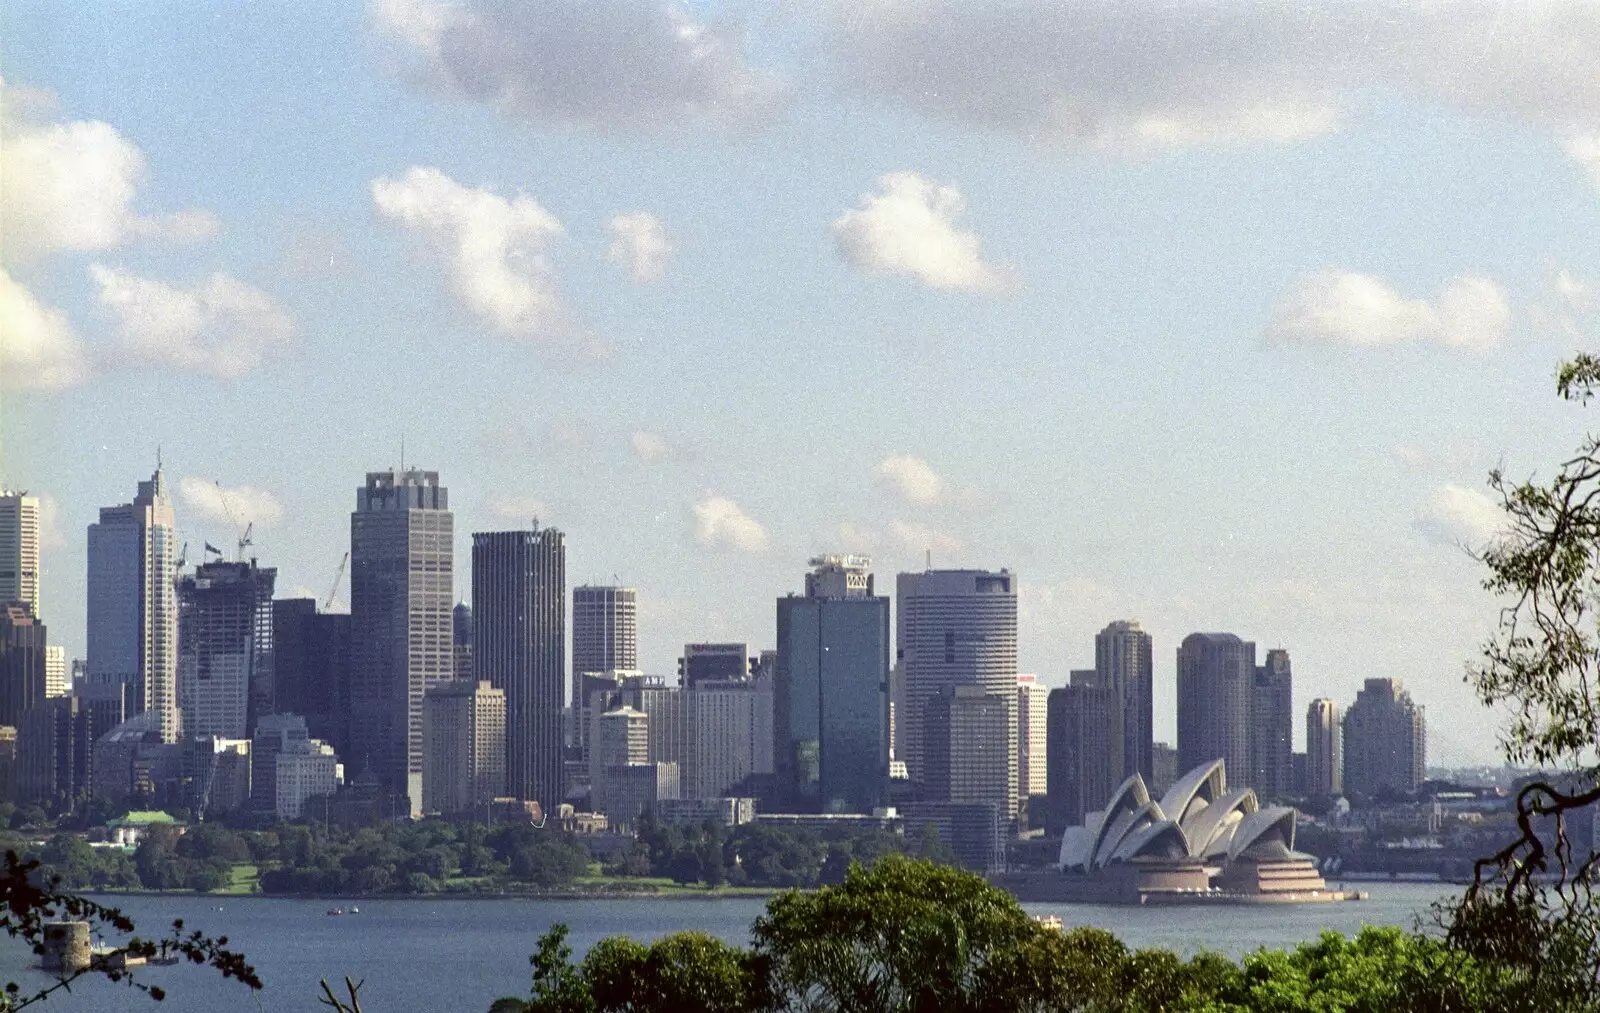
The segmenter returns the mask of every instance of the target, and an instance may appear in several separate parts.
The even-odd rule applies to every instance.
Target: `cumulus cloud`
[[[1445,484],[1435,489],[1416,517],[1416,526],[1425,536],[1437,542],[1477,549],[1494,539],[1504,527],[1507,518],[1499,504],[1483,492],[1453,484]]]
[[[489,499],[489,509],[497,519],[508,522],[525,524],[540,516],[548,513],[545,503],[536,497],[527,495],[496,494]]]
[[[674,245],[667,233],[663,222],[654,215],[643,211],[616,215],[610,220],[608,227],[612,240],[609,250],[609,259],[624,268],[633,280],[644,283],[659,281],[664,276],[667,261],[674,250]]]
[[[1472,113],[1534,119],[1556,128],[1600,127],[1600,7],[1587,4],[1508,4],[1493,0],[1419,5],[1363,0],[1331,4],[1120,3],[1016,4],[993,0],[860,0],[835,6],[829,35],[840,67],[854,86],[925,114],[1043,141],[1123,150],[1201,143],[1288,142],[1337,130],[1363,96],[1387,89]]]
[[[447,286],[456,299],[494,332],[507,338],[533,340],[566,350],[597,354],[596,347],[583,348],[573,315],[559,287],[547,253],[549,245],[566,231],[559,220],[530,197],[523,194],[509,200],[486,188],[467,188],[434,167],[412,167],[399,177],[374,179],[370,188],[378,215],[407,229],[447,275]]]
[[[1005,287],[1005,274],[982,260],[978,235],[957,228],[956,222],[965,210],[965,200],[954,186],[935,183],[911,171],[887,173],[878,179],[879,192],[864,194],[858,207],[841,215],[831,226],[836,248],[845,260],[869,274],[907,275],[933,288],[975,292],[992,292]]]
[[[292,316],[266,293],[219,271],[191,289],[182,289],[99,264],[91,264],[88,272],[98,287],[98,301],[118,322],[119,353],[133,363],[202,373],[233,380],[260,366],[269,352],[292,341],[296,331]]]
[[[707,493],[706,497],[693,505],[694,533],[697,542],[709,548],[734,550],[750,553],[761,553],[767,550],[770,541],[768,533],[764,526],[746,514],[738,504],[732,500],[714,493]]]
[[[917,506],[930,506],[943,501],[947,494],[947,483],[925,459],[909,454],[887,456],[874,468],[874,477],[880,487],[905,503]]]
[[[273,527],[283,519],[284,509],[281,503],[271,492],[246,485],[225,487],[216,482],[186,475],[178,481],[178,496],[187,509],[204,521],[233,525],[241,529],[252,523],[259,528]]]
[[[59,503],[53,495],[41,492],[38,496],[39,504],[39,543],[42,550],[48,552],[67,547],[68,540],[63,530],[61,518],[62,511]]]
[[[0,267],[0,389],[19,390],[54,390],[71,386],[83,380],[90,373],[87,357],[69,322],[62,313],[42,303]]]
[[[663,435],[647,431],[636,431],[630,435],[630,446],[635,456],[644,461],[651,462],[660,461],[672,456],[674,449]]]
[[[903,553],[912,554],[933,553],[935,565],[945,565],[960,555],[964,547],[963,542],[955,536],[927,525],[895,518],[891,520],[889,526],[889,535],[897,549]]]
[[[1568,136],[1564,144],[1565,150],[1572,159],[1585,169],[1596,187],[1600,189],[1600,133]]]
[[[784,87],[777,75],[749,65],[740,33],[724,25],[694,20],[682,4],[663,0],[590,0],[584,3],[528,4],[488,0],[377,0],[372,9],[378,29],[401,45],[422,83],[453,97],[481,103],[512,119],[610,131],[649,132],[675,125],[741,129],[766,123],[783,103]]]
[[[208,239],[220,229],[216,217],[203,210],[189,210],[154,216],[140,214],[134,207],[140,182],[146,173],[146,161],[140,149],[107,123],[94,121],[42,124],[30,119],[40,102],[17,101],[19,89],[0,83],[0,130],[6,137],[0,148],[0,220],[4,221],[7,248],[20,253],[106,250],[136,239],[160,239],[182,243]]]
[[[1377,277],[1347,271],[1327,270],[1305,275],[1275,309],[1266,332],[1269,338],[1288,342],[1319,341],[1365,346],[1420,342],[1478,350],[1495,346],[1505,337],[1512,313],[1504,292],[1492,281],[1479,277],[1461,277],[1447,284],[1435,302],[1404,298]]]

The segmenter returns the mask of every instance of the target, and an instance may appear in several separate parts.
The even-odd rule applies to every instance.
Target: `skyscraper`
[[[1225,760],[1229,783],[1239,787],[1249,786],[1253,770],[1251,751],[1251,707],[1255,673],[1255,644],[1230,633],[1194,633],[1184,639],[1177,652],[1177,718],[1179,769],[1185,771],[1220,757]]]
[[[46,645],[46,697],[56,697],[65,696],[70,692],[71,687],[65,649],[62,645]]]
[[[928,702],[924,727],[925,775],[923,781],[923,800],[934,802],[976,803],[995,806],[1003,815],[1007,812],[1004,803],[1009,798],[1014,811],[1016,791],[1016,755],[1012,749],[1015,739],[1015,689],[1009,694],[994,694],[976,684],[949,685]]]
[[[1309,705],[1306,716],[1307,755],[1306,766],[1306,795],[1311,796],[1338,796],[1343,792],[1342,733],[1340,710],[1336,702],[1328,698],[1318,698]]]
[[[485,681],[455,680],[437,685],[426,693],[424,703],[424,811],[450,814],[478,809],[504,793],[506,752],[505,735],[505,694]]]
[[[572,606],[572,704],[577,707],[581,702],[580,678],[583,673],[638,669],[637,590],[631,587],[582,585],[573,589]]]
[[[46,699],[46,665],[47,631],[43,623],[39,622],[25,602],[0,603],[0,725],[19,728],[30,711],[42,705]]]
[[[1426,733],[1424,709],[1414,703],[1398,679],[1374,678],[1365,680],[1364,687],[1343,717],[1343,787],[1346,792],[1374,796],[1383,788],[1404,792],[1415,790],[1425,777],[1426,757]]]
[[[1050,690],[1047,700],[1047,791],[1049,802],[1044,822],[1051,833],[1059,833],[1065,826],[1081,824],[1086,813],[1104,807],[1122,780],[1123,745],[1122,694],[1115,686],[1099,686],[1090,672],[1083,672],[1068,685]]]
[[[346,757],[354,773],[370,772],[384,789],[407,796],[413,813],[420,813],[422,800],[422,704],[426,690],[454,677],[452,614],[453,594],[453,516],[437,472],[399,470],[368,473],[351,518],[351,756]]]
[[[684,645],[684,652],[679,661],[679,677],[681,685],[687,687],[702,681],[725,681],[746,678],[749,673],[748,649],[745,643],[693,643]]]
[[[1287,650],[1273,649],[1267,652],[1264,664],[1255,669],[1251,701],[1251,740],[1252,762],[1250,783],[1262,800],[1288,798],[1293,792],[1292,737],[1293,731],[1292,672]]]
[[[1003,758],[1009,790],[993,801],[1006,819],[1015,815],[1018,794],[1015,704],[1017,665],[1017,613],[1016,574],[1008,571],[932,570],[921,573],[903,573],[898,576],[897,655],[904,672],[906,712],[904,718],[907,766],[912,780],[923,780],[929,764],[936,762],[948,768],[949,759],[928,757],[927,748],[948,749],[948,743],[925,743],[923,734],[932,700],[951,686],[977,686],[1005,701],[1009,714],[1004,730]]]
[[[1022,799],[1047,794],[1047,689],[1039,684],[1035,674],[1018,674],[1017,683],[1019,789]]]
[[[179,736],[181,720],[177,697],[177,640],[176,567],[178,551],[175,517],[159,465],[149,482],[140,482],[133,503],[100,509],[98,522],[88,527],[87,600],[88,679],[92,682],[118,682],[132,686],[129,703],[133,713],[156,712],[163,742],[175,742]]]
[[[475,673],[506,693],[507,793],[515,798],[539,802],[546,812],[554,810],[564,798],[562,717],[565,674],[566,595],[564,535],[555,528],[473,534],[472,566],[474,642]]]
[[[475,681],[473,666],[471,607],[464,602],[456,604],[452,612],[453,644],[453,668],[455,675],[455,681]]]
[[[204,564],[178,580],[179,697],[185,737],[247,738],[256,717],[273,712],[273,593],[276,569],[258,567],[254,560],[247,562],[218,561]]]
[[[750,679],[716,681],[705,680],[682,688],[685,738],[684,760],[681,769],[680,798],[715,798],[725,796],[754,772],[754,712],[756,695]]]
[[[1152,639],[1135,621],[1110,622],[1095,638],[1096,684],[1116,689],[1122,701],[1124,758],[1121,771],[1124,777],[1137,772],[1148,782],[1152,776],[1153,714],[1153,654]]]
[[[26,603],[35,617],[39,617],[40,504],[38,498],[21,492],[11,492],[0,489],[0,604],[16,601]]]
[[[781,787],[795,804],[832,812],[866,812],[885,803],[888,789],[889,743],[888,687],[890,647],[890,599],[875,595],[869,559],[859,556],[820,556],[811,560],[812,571],[806,575],[806,595],[778,598],[776,671],[773,683],[773,764]]]
[[[350,739],[351,691],[350,683],[351,617],[348,613],[321,612],[315,599],[280,599],[273,603],[273,713],[303,715],[311,737],[330,743],[341,756],[354,757]]]

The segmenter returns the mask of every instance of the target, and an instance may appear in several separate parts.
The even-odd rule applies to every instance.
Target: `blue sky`
[[[1460,680],[1496,615],[1464,550],[1494,532],[1486,472],[1547,473],[1592,422],[1552,396],[1557,361],[1593,343],[1600,255],[1600,10],[1587,5],[896,4],[390,3],[332,11],[310,4],[6,4],[0,365],[1,482],[48,496],[52,526],[42,598],[53,638],[82,651],[84,531],[99,506],[127,500],[162,448],[186,541],[230,545],[235,535],[213,490],[223,484],[285,592],[326,593],[348,540],[348,513],[365,471],[406,463],[441,471],[457,515],[458,594],[468,593],[468,534],[539,518],[568,532],[570,580],[637,584],[645,667],[668,673],[683,642],[724,638],[771,646],[774,598],[796,588],[816,551],[870,551],[882,582],[921,564],[1011,567],[1022,574],[1021,664],[1054,685],[1092,659],[1092,632],[1114,618],[1139,618],[1157,639],[1157,735],[1172,736],[1173,650],[1188,631],[1225,629],[1292,652],[1298,707],[1324,693],[1348,704],[1365,676],[1400,676],[1429,710],[1432,761],[1492,760],[1488,721]]]

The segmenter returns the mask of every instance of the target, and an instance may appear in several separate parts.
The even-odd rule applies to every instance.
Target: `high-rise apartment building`
[[[178,580],[179,699],[185,737],[248,738],[255,716],[274,712],[274,610],[273,597],[276,569],[259,567],[253,559],[247,562],[218,561],[202,564]]]
[[[1029,673],[1017,676],[1017,720],[1019,785],[1022,798],[1045,795],[1047,791],[1047,688],[1038,682],[1037,675]]]
[[[129,704],[134,713],[155,712],[163,742],[177,741],[181,719],[177,696],[177,631],[176,572],[178,549],[175,516],[159,466],[149,481],[139,483],[133,503],[100,509],[98,522],[88,526],[87,605],[88,679],[93,682],[114,682],[130,685]]]
[[[46,700],[46,669],[47,631],[45,625],[37,620],[29,606],[24,602],[0,603],[0,726],[20,727],[26,715]]]
[[[1016,731],[1017,621],[1016,574],[1008,571],[932,570],[921,573],[903,573],[898,576],[897,652],[905,683],[905,757],[911,779],[926,782],[930,767],[949,771],[952,759],[929,752],[952,748],[948,741],[927,741],[924,733],[933,700],[955,686],[975,686],[1003,701],[1007,710],[1001,755],[1006,766],[1006,790],[988,801],[1000,807],[1003,820],[1015,817],[1018,794]],[[967,745],[958,743],[955,748],[966,751]]]
[[[686,645],[678,663],[679,684],[687,687],[703,681],[717,681],[722,682],[746,678],[749,674],[749,663],[747,645],[743,643],[695,643]]]
[[[422,707],[425,692],[437,683],[454,679],[453,622],[453,516],[437,471],[399,470],[368,473],[351,516],[351,756],[346,758],[356,773],[369,772],[386,791],[408,796],[412,814],[420,814],[422,801]]]
[[[869,559],[859,556],[822,556],[812,559],[804,596],[791,595],[778,599],[776,669],[772,688],[774,768],[782,790],[794,805],[826,812],[868,812],[888,801],[890,733],[888,706],[890,643],[890,601],[875,594]]]
[[[1047,700],[1047,809],[1045,823],[1052,834],[1067,826],[1081,824],[1086,813],[1105,807],[1122,779],[1125,751],[1122,739],[1126,725],[1122,712],[1123,695],[1119,687],[1098,685],[1095,672],[1079,672],[1069,685],[1050,690]]]
[[[583,585],[574,588],[572,594],[572,651],[573,695],[570,702],[576,706],[582,703],[580,678],[583,673],[638,669],[638,619],[637,589],[630,587]]]
[[[1263,664],[1255,669],[1251,698],[1251,766],[1250,783],[1262,800],[1289,798],[1293,793],[1292,741],[1294,718],[1292,696],[1292,671],[1288,652],[1280,648],[1267,651]]]
[[[1337,796],[1343,793],[1342,733],[1340,709],[1336,702],[1328,698],[1318,698],[1309,705],[1306,716],[1306,734],[1307,738],[1305,791],[1308,796]]]
[[[1415,704],[1398,679],[1374,678],[1365,680],[1364,687],[1343,717],[1343,787],[1346,792],[1374,796],[1383,788],[1405,792],[1414,790],[1425,779],[1426,757],[1426,732],[1424,708]]]
[[[1151,636],[1142,630],[1137,622],[1115,620],[1100,631],[1095,638],[1096,684],[1116,689],[1122,700],[1124,757],[1122,771],[1124,777],[1137,772],[1148,782],[1152,775],[1153,715],[1153,644]]]
[[[310,736],[330,743],[341,756],[355,756],[350,740],[351,688],[350,684],[351,616],[347,613],[321,612],[315,598],[279,599],[273,603],[273,712],[304,716]]]
[[[1230,633],[1194,633],[1184,639],[1177,652],[1177,720],[1179,769],[1185,771],[1220,757],[1225,760],[1230,785],[1248,787],[1252,775],[1251,733],[1252,695],[1254,690],[1256,645]]]
[[[59,697],[68,695],[72,685],[70,680],[65,648],[59,645],[47,645],[45,658],[46,672],[46,697]]]
[[[507,793],[515,798],[539,802],[546,812],[554,810],[564,798],[562,715],[566,673],[566,599],[564,535],[555,528],[473,534],[473,583],[474,663],[477,676],[506,693]]]
[[[27,604],[35,617],[40,616],[39,585],[40,561],[40,502],[38,498],[21,492],[11,492],[0,489],[0,604],[17,601]]]
[[[450,814],[478,810],[504,794],[506,754],[506,706],[504,693],[486,681],[456,680],[431,687],[424,698],[424,811]]]

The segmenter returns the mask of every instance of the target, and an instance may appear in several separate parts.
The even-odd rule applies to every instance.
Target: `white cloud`
[[[38,103],[13,100],[19,90],[0,82],[0,130],[6,137],[0,148],[0,220],[4,220],[7,249],[24,253],[66,250],[91,251],[112,248],[132,240],[149,238],[184,243],[210,238],[220,229],[217,219],[207,211],[191,210],[156,216],[143,216],[134,209],[139,183],[147,171],[143,153],[108,123],[85,121],[54,124],[32,123],[20,107]]]
[[[203,520],[235,526],[241,530],[250,523],[262,529],[274,526],[282,521],[284,513],[283,505],[271,492],[246,485],[223,487],[219,483],[186,475],[178,482],[178,495],[185,507]]]
[[[377,27],[402,45],[422,82],[448,95],[482,103],[512,119],[606,130],[648,132],[679,124],[744,129],[767,122],[782,104],[785,89],[777,76],[747,63],[742,36],[728,27],[694,20],[681,3],[659,0],[644,3],[619,0],[589,0],[585,3],[529,4],[476,0],[377,0],[372,8]]]
[[[1005,274],[983,261],[977,234],[956,228],[956,221],[965,210],[965,201],[955,186],[938,184],[908,170],[881,175],[877,181],[880,192],[863,194],[859,207],[840,216],[831,226],[837,250],[844,259],[869,274],[898,274],[912,277],[933,288],[991,293],[1006,286]]]
[[[644,461],[651,462],[663,460],[673,455],[674,449],[664,436],[657,433],[642,431],[636,431],[630,435],[630,446],[635,456]]]
[[[749,516],[731,499],[708,492],[705,498],[693,505],[695,537],[700,544],[709,548],[732,549],[749,553],[761,553],[767,550],[770,541],[768,533],[761,524]]]
[[[947,496],[947,483],[924,458],[908,454],[886,456],[874,469],[875,479],[881,487],[907,504],[919,506],[929,506],[941,502]]]
[[[841,71],[858,87],[931,116],[1019,135],[1031,140],[1125,150],[1167,145],[1295,141],[1332,131],[1373,94],[1400,92],[1472,113],[1532,119],[1560,129],[1577,124],[1600,128],[1600,7],[1590,4],[1510,4],[1486,0],[1430,4],[1359,0],[1330,4],[1117,3],[1015,4],[992,0],[855,0],[834,5],[831,39]]]
[[[1476,549],[1480,548],[1497,536],[1505,526],[1506,517],[1499,503],[1480,491],[1453,484],[1445,484],[1435,489],[1416,517],[1417,529],[1434,541]]]
[[[85,379],[89,373],[89,365],[83,349],[70,324],[62,313],[40,302],[5,270],[0,267],[0,389],[54,390],[71,386]]]
[[[134,363],[203,373],[225,379],[235,379],[260,366],[269,352],[292,341],[297,329],[290,314],[263,291],[218,272],[191,289],[181,289],[99,264],[91,264],[88,272],[99,287],[98,302],[118,320],[119,352]]]
[[[435,168],[417,166],[396,178],[378,178],[370,186],[377,213],[409,230],[445,270],[449,288],[458,301],[496,333],[509,338],[534,340],[570,351],[595,354],[599,349],[581,347],[578,329],[557,281],[547,253],[550,243],[566,231],[559,220],[529,196],[521,195],[509,200],[486,188],[468,189]]]
[[[1570,135],[1563,144],[1567,154],[1586,170],[1596,187],[1600,187],[1600,133],[1590,134]]]
[[[890,521],[889,534],[897,549],[903,553],[920,555],[926,552],[932,552],[934,566],[947,566],[960,555],[964,547],[963,542],[955,536],[927,525],[896,518]]]
[[[609,259],[625,269],[633,280],[643,283],[658,281],[664,276],[667,261],[675,249],[662,221],[654,215],[643,211],[616,215],[609,222],[608,229],[613,238],[609,250]]]
[[[67,547],[68,541],[61,525],[61,508],[54,496],[48,493],[39,493],[38,497],[39,503],[39,541],[41,549],[45,551],[51,551]]]
[[[1303,276],[1275,309],[1266,332],[1268,338],[1285,341],[1320,341],[1365,346],[1418,342],[1481,350],[1499,343],[1509,330],[1511,311],[1505,294],[1493,281],[1479,277],[1461,277],[1447,284],[1434,304],[1422,299],[1405,299],[1377,277],[1338,270],[1326,270]]]
[[[489,507],[492,514],[499,520],[523,524],[528,523],[539,516],[548,514],[545,503],[536,497],[525,495],[496,494],[489,499]]]

